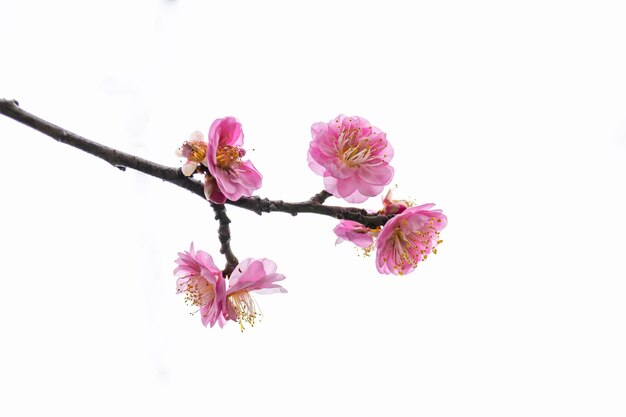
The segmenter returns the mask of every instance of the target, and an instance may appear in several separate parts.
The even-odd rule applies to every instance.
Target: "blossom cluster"
[[[361,203],[380,194],[392,182],[394,170],[390,163],[394,155],[394,151],[384,132],[361,117],[340,115],[330,121],[314,123],[311,128],[312,137],[307,154],[308,164],[313,172],[323,177],[324,188],[329,193],[350,203]],[[260,313],[250,292],[287,292],[275,282],[285,279],[283,275],[276,273],[276,263],[267,259],[254,260],[249,258],[240,263],[230,275],[226,275],[216,267],[210,255],[202,251],[195,251],[192,244],[190,251],[179,253],[176,271],[178,293],[185,293],[187,302],[199,308],[203,324],[212,326],[217,322],[221,327],[229,320],[237,321],[243,331],[245,322],[253,326]],[[391,216],[384,226],[375,228],[350,220],[342,220],[335,228],[337,243],[348,240],[364,250],[366,254],[376,250],[376,268],[380,273],[403,275],[411,272],[432,253],[437,254],[437,246],[441,243],[440,232],[447,224],[447,217],[432,204],[415,205],[405,200],[393,200],[390,190],[383,199],[383,208],[374,214]],[[262,185],[262,176],[250,160],[243,160],[247,152],[242,148],[244,136],[241,124],[233,116],[214,120],[209,130],[206,142],[201,132],[193,132],[190,137],[178,150],[178,155],[186,159],[181,169],[184,175],[191,176],[197,173],[204,175],[204,193],[209,201],[219,204],[249,196]]]
[[[386,134],[362,118],[341,115],[327,123],[315,123],[311,128],[313,140],[310,144],[308,155],[309,166],[317,174],[323,176],[326,190],[335,196],[352,203],[359,203],[380,194],[393,178],[394,170],[389,164],[394,154],[393,149],[386,138]],[[357,222],[344,220],[334,229],[339,241],[347,240],[364,249],[369,254],[376,238],[376,267],[380,273],[402,275],[413,271],[421,261],[425,260],[430,253],[437,253],[436,246],[442,242],[439,238],[439,232],[447,225],[447,217],[439,210],[432,210],[433,204],[426,204],[409,208],[409,202],[402,200],[391,200],[391,190],[383,200],[383,208],[378,214],[396,214],[382,229],[370,229]]]
[[[414,206],[408,201],[391,199],[392,191],[390,190],[383,200],[383,208],[377,213],[382,214],[396,214],[381,228],[370,229],[357,222],[347,220],[343,220],[335,227],[334,232],[338,237],[336,243],[340,243],[345,240],[350,241],[364,250],[367,256],[375,247],[376,253],[376,266],[379,273],[403,275],[414,271],[418,264],[426,259],[430,253],[437,254],[437,245],[443,242],[439,237],[441,231],[447,224],[447,217],[438,209],[433,210],[434,204],[425,204],[418,206]]]
[[[217,323],[221,328],[229,320],[238,322],[243,332],[245,323],[254,326],[255,322],[261,318],[261,314],[257,304],[251,293],[255,292],[268,294],[278,292],[284,293],[288,292],[276,282],[285,279],[284,275],[276,273],[277,267],[275,263],[268,259],[245,259],[237,265],[228,280],[228,287],[222,272],[215,264],[211,255],[203,251],[196,251],[192,243],[189,251],[180,252],[176,261],[178,265],[174,271],[174,275],[178,278],[176,285],[177,293],[184,293],[186,302],[191,305],[198,308],[203,325],[212,327]]]

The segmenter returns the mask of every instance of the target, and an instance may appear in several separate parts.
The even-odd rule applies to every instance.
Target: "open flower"
[[[367,120],[359,117],[349,117],[341,115],[327,123],[317,122],[311,127],[312,137],[308,153],[309,166],[315,173],[324,177],[325,189],[336,197],[344,198],[347,202],[356,203],[364,202],[370,197],[380,194],[384,187],[391,182],[394,172],[393,168],[388,164],[394,153],[386,138],[386,134],[370,124]]]
[[[376,266],[380,273],[401,275],[411,272],[417,267],[418,263],[426,259],[428,254],[437,252],[436,246],[442,242],[439,238],[439,233],[447,224],[447,217],[439,210],[430,210],[435,204],[425,204],[419,206],[408,208],[387,222],[380,233],[376,243]]]
[[[235,201],[244,196],[251,196],[253,191],[261,188],[262,176],[250,161],[243,161],[242,158],[245,154],[245,150],[240,147],[243,143],[244,137],[240,123],[234,117],[227,117],[214,121],[209,130],[206,164],[209,172],[214,179],[219,190],[228,200]]]
[[[207,145],[203,137],[202,133],[198,131],[194,131],[190,136],[189,140],[184,143],[181,147],[177,149],[176,153],[179,157],[183,157],[187,159],[181,170],[185,176],[191,176],[199,165],[205,161],[206,157]]]
[[[211,256],[207,253],[203,251],[195,251],[193,243],[188,251],[178,253],[179,258],[174,261],[179,265],[174,271],[174,275],[178,278],[176,286],[178,293],[185,293],[185,301],[195,307],[199,308],[203,325],[213,327],[216,321],[222,328],[225,322],[221,309],[225,294],[225,283],[220,270],[215,264]]]
[[[256,292],[266,294],[278,292],[285,293],[288,291],[275,282],[285,279],[284,275],[276,273],[277,266],[273,261],[264,258],[257,260],[249,258],[239,263],[231,275],[229,281],[229,288],[226,292],[223,309],[225,320],[233,320],[238,322],[242,332],[244,329],[244,323],[254,326],[256,320],[260,318],[261,312],[251,293]]]
[[[364,249],[369,248],[373,243],[373,230],[368,228],[360,223],[349,220],[342,220],[333,230],[337,236],[336,245],[344,241],[349,241],[353,243],[357,246]]]

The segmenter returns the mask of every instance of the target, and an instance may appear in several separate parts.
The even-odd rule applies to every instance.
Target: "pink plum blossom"
[[[244,196],[251,196],[253,192],[261,187],[262,179],[261,175],[250,161],[243,161],[242,158],[245,154],[245,150],[241,148],[244,137],[240,123],[234,117],[226,117],[214,121],[209,130],[206,164],[209,172],[214,179],[219,190],[225,198],[234,201]]]
[[[373,244],[373,239],[372,230],[357,222],[349,220],[342,220],[333,230],[337,236],[336,245],[344,241],[349,241],[361,248],[365,249],[369,247]]]
[[[221,308],[223,304],[225,295],[225,281],[220,270],[215,264],[211,256],[203,251],[196,251],[192,242],[189,251],[180,252],[176,261],[178,267],[174,270],[174,274],[177,278],[176,293],[186,293],[185,302],[199,308],[202,323],[205,327],[209,324],[212,328],[216,322],[223,328],[225,321]]]
[[[204,140],[202,133],[198,131],[194,131],[190,136],[189,140],[184,143],[179,149],[178,147],[176,154],[180,157],[186,158],[186,162],[181,169],[185,176],[191,176],[196,170],[199,165],[204,162],[206,158],[207,144]]]
[[[390,184],[395,170],[388,164],[394,153],[393,149],[386,139],[386,134],[379,129],[373,126],[364,118],[340,115],[328,123],[319,122],[312,125],[312,139],[308,153],[308,159],[309,167],[317,174],[323,176],[326,191],[351,203],[360,203],[381,193],[385,185]]]
[[[447,224],[447,217],[439,210],[430,210],[435,204],[425,204],[419,206],[408,208],[387,222],[380,233],[376,243],[376,265],[379,273],[401,275],[411,272],[417,267],[418,263],[426,259],[428,254],[437,252],[436,246],[442,242],[439,238],[439,233]]]
[[[249,258],[240,262],[231,275],[229,281],[229,288],[226,292],[222,309],[225,319],[239,322],[241,331],[244,331],[244,322],[254,327],[256,318],[260,318],[261,313],[259,308],[251,293],[254,292],[265,294],[278,292],[285,293],[288,291],[275,282],[285,279],[284,275],[276,273],[277,266],[273,261],[264,258],[256,260]]]

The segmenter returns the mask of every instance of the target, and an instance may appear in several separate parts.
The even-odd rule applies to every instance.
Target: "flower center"
[[[227,145],[221,147],[217,150],[216,157],[218,167],[226,170],[231,169],[235,165],[241,164],[241,157],[246,154],[244,150],[237,147]]]
[[[382,138],[374,139],[363,135],[363,129],[359,127],[355,128],[344,128],[341,132],[337,140],[336,149],[342,162],[349,167],[357,167],[362,164],[372,161],[387,146],[384,142]],[[387,156],[384,153],[383,158]],[[377,134],[372,132],[374,136]]]
[[[394,269],[404,270],[410,265],[414,267],[417,266],[417,260],[412,257],[412,250],[414,246],[410,238],[411,233],[408,236],[398,227],[394,232],[392,243],[394,257],[396,261]]]
[[[237,320],[240,325],[240,328],[243,333],[244,330],[244,322],[248,323],[249,325],[253,327],[257,318],[261,318],[262,314],[256,302],[248,291],[242,290],[232,294],[227,297],[227,302],[237,316]]]
[[[354,129],[348,130],[344,129],[338,138],[337,143],[337,150],[340,158],[348,167],[355,167],[369,160],[371,156],[372,148],[369,138],[358,138],[361,134],[361,129]]]
[[[207,144],[201,141],[188,141],[183,144],[181,152],[183,157],[184,156],[190,161],[201,163],[203,162],[206,156]]]
[[[398,270],[401,276],[404,270],[409,269],[409,267],[416,268],[419,262],[426,259],[430,252],[437,254],[436,246],[444,241],[438,240],[439,232],[434,229],[433,223],[434,219],[430,218],[428,226],[420,230],[412,230],[406,233],[399,225],[394,232],[391,242],[395,262],[394,269]]]
[[[209,304],[215,299],[215,288],[203,278],[193,277],[190,280],[187,286],[185,297],[185,302],[194,306],[199,307]]]

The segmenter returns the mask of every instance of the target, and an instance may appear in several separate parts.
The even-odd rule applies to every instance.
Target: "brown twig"
[[[323,204],[332,194],[326,191],[327,190],[322,190],[322,191],[316,194],[311,198],[309,200],[310,202],[319,204]]]
[[[20,108],[18,102],[14,100],[0,99],[0,113],[55,139],[60,142],[84,151],[102,159],[119,169],[131,168],[173,184],[185,189],[205,199],[202,183],[184,176],[179,168],[164,166],[101,144],[66,130],[40,118]],[[228,204],[252,211],[260,215],[265,212],[285,212],[294,216],[300,213],[312,213],[329,216],[338,219],[344,219],[356,221],[368,227],[373,228],[384,225],[393,215],[381,215],[371,214],[363,209],[352,207],[327,206],[322,203],[330,196],[326,191],[322,191],[306,201],[292,203],[257,197],[243,197],[236,201],[227,201]]]
[[[222,204],[210,203],[215,213],[215,219],[219,221],[218,237],[221,244],[220,253],[224,255],[226,259],[226,265],[222,272],[224,277],[229,277],[232,272],[239,262],[232,250],[230,246],[230,231],[229,224],[231,221],[226,213],[226,207]]]

